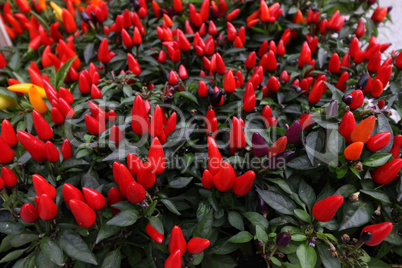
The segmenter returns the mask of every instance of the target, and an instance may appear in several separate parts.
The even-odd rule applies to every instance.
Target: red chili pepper
[[[179,226],[174,226],[171,233],[169,243],[168,245],[169,251],[172,255],[176,250],[179,250],[181,255],[183,255],[186,253],[187,249],[187,245],[181,229]]]
[[[18,138],[20,142],[23,146],[30,154],[35,161],[39,161],[40,162],[46,160],[44,151],[45,145],[45,144],[40,140],[28,133],[24,131],[18,131],[17,134]]]
[[[155,172],[155,168],[150,161],[145,162],[142,167],[139,171],[137,176],[137,180],[145,189],[149,189],[150,188],[155,184],[156,180]]]
[[[166,137],[172,132],[176,129],[177,120],[177,116],[176,112],[173,112],[170,116],[165,125],[164,132],[164,133]]]
[[[131,48],[133,45],[133,41],[131,37],[125,29],[122,29],[121,34],[123,43],[126,48]]]
[[[127,190],[127,198],[130,202],[135,203],[140,203],[145,199],[146,195],[146,191],[144,187],[141,184],[134,181],[132,181]]]
[[[256,96],[254,92],[254,88],[252,84],[251,83],[247,83],[245,92],[243,98],[243,110],[247,112],[251,112],[255,109],[256,103]]]
[[[178,249],[169,255],[169,256],[165,262],[164,267],[167,268],[178,268],[182,267],[182,259],[181,255],[182,255],[180,250]]]
[[[45,194],[52,200],[56,198],[56,191],[55,187],[48,182],[41,176],[37,174],[34,174],[32,178],[32,180],[36,194],[36,195],[40,197],[44,194]]]
[[[10,188],[14,186],[17,183],[18,179],[14,172],[9,168],[7,167],[2,167],[1,170],[1,176],[4,182],[5,186],[6,186]]]
[[[63,185],[63,189],[62,191],[64,200],[66,205],[70,208],[70,201],[74,199],[79,200],[83,202],[85,202],[85,200],[84,196],[81,191],[72,185],[68,183],[66,183]]]
[[[158,138],[156,136],[153,140],[148,153],[148,160],[151,164],[154,169],[155,174],[158,175],[162,174],[165,169],[165,158],[163,149],[161,144]]]
[[[360,19],[356,28],[355,33],[356,37],[360,38],[361,37],[364,35],[365,31],[365,25],[363,20],[361,19]]]
[[[351,143],[352,142],[351,138],[351,134],[354,129],[356,128],[356,124],[354,116],[352,112],[348,111],[347,111],[343,117],[340,124],[338,131],[345,139],[347,144]]]
[[[372,83],[371,93],[373,97],[378,97],[382,94],[383,90],[383,85],[381,81],[379,79],[375,78]]]
[[[381,63],[381,53],[380,51],[376,51],[369,59],[369,61],[367,65],[367,70],[372,73],[376,73],[380,67]]]
[[[98,99],[102,98],[102,93],[98,87],[94,84],[92,84],[91,89],[91,98],[94,99]]]
[[[90,83],[86,77],[83,72],[80,72],[79,78],[78,82],[79,81],[78,87],[80,91],[82,94],[86,94],[90,92],[91,88],[91,84]]]
[[[251,188],[253,185],[255,177],[255,172],[250,170],[244,174],[236,178],[235,182],[233,186],[233,191],[236,195],[241,196],[243,196],[247,194],[251,189]]]
[[[386,147],[390,141],[391,137],[391,133],[389,132],[384,132],[371,136],[370,138],[367,142],[366,144],[367,148],[371,151],[378,151]]]
[[[266,67],[267,71],[271,72],[276,70],[277,68],[277,60],[275,54],[271,49],[268,53],[267,63]]]
[[[305,114],[305,113],[300,116],[300,120],[299,122],[302,127],[302,128],[303,131],[307,130],[311,127],[314,122],[311,118],[313,115],[314,114]]]
[[[321,222],[327,222],[331,220],[335,215],[338,210],[344,202],[344,198],[340,195],[333,195],[315,203],[312,209],[313,214],[316,219]]]
[[[246,145],[246,140],[244,132],[242,127],[238,118],[234,117],[232,119],[231,132],[230,130],[229,141],[232,147],[233,147],[237,149],[241,149],[245,147]]]
[[[376,78],[377,79],[381,81],[384,88],[386,87],[392,75],[392,66],[391,64],[389,65],[383,66],[378,70]]]
[[[215,186],[219,191],[224,192],[230,190],[233,186],[235,182],[237,175],[235,171],[231,165],[227,162],[223,163],[222,162],[222,166],[219,171],[215,176],[214,174],[213,182]]]
[[[105,37],[101,42],[100,47],[99,45],[98,58],[101,63],[106,64],[111,60],[111,56],[109,50],[108,40]]]
[[[70,105],[74,102],[74,98],[71,92],[67,89],[63,87],[60,87],[59,90],[60,97],[67,101]]]
[[[272,111],[269,105],[265,105],[261,113],[261,116],[266,120],[271,117],[272,117]]]
[[[5,142],[10,146],[14,146],[18,144],[18,141],[17,136],[13,127],[10,122],[6,119],[5,118],[2,122],[1,127],[1,135]],[[4,151],[2,150],[1,150],[2,152]]]
[[[325,85],[322,80],[318,80],[320,81],[316,81],[316,83],[314,83],[313,87],[309,95],[308,100],[311,104],[315,104],[319,102],[321,98],[323,93],[323,89],[325,88]]]
[[[375,246],[379,244],[386,239],[391,232],[393,228],[393,224],[390,222],[385,222],[377,224],[371,225],[364,227],[361,233],[367,232],[371,232],[372,238],[369,242],[365,242],[366,245],[371,246]]]
[[[328,70],[332,73],[336,73],[339,72],[340,68],[340,61],[339,57],[337,53],[333,53],[330,59],[329,64]]]
[[[85,120],[86,126],[88,130],[89,133],[93,135],[98,135],[103,132],[101,129],[100,123],[94,118],[90,115],[88,114],[86,115],[85,116]]]
[[[163,242],[164,238],[164,234],[159,233],[154,227],[153,228],[151,224],[149,221],[146,227],[146,231],[147,233],[155,242],[159,243],[159,244]]]
[[[112,207],[112,205],[113,205],[122,201],[124,201],[123,197],[120,192],[116,187],[112,187],[109,191],[108,196],[108,206],[112,211],[113,215],[119,214],[120,210]]]
[[[269,159],[270,158],[280,153],[284,152],[285,148],[286,150],[287,142],[287,138],[288,137],[284,136],[275,141],[275,142],[268,150],[268,151],[267,155]]]
[[[388,12],[388,8],[386,7],[380,8],[382,7],[378,6],[373,13],[371,17],[372,20],[376,23],[382,22],[385,18]]]
[[[134,132],[138,135],[143,135],[148,133],[149,126],[150,124],[144,102],[141,97],[140,95],[137,95],[134,101],[132,113],[132,128]]]
[[[301,68],[305,65],[310,63],[311,61],[311,51],[309,47],[307,42],[304,42],[302,47],[298,62],[298,66]]]
[[[59,111],[57,107],[53,107],[51,110],[51,118],[53,122],[57,125],[62,124],[64,121],[64,117],[60,111]]]
[[[62,113],[64,117],[69,118],[70,118],[74,117],[75,113],[74,109],[71,106],[67,101],[62,98],[59,98],[59,106],[58,108],[61,113]]]
[[[199,254],[203,252],[204,250],[210,246],[210,241],[207,239],[198,237],[194,237],[188,242],[187,247],[188,252],[192,254]]]
[[[157,105],[154,110],[153,116],[152,119],[150,126],[149,132],[152,137],[158,137],[162,134],[163,130],[163,123],[164,111]]]
[[[179,44],[182,51],[189,51],[191,49],[191,45],[189,41],[182,31],[178,29],[177,32],[176,40]]]
[[[38,218],[38,211],[36,207],[32,204],[30,203],[26,203],[21,207],[20,212],[20,216],[23,221],[27,223],[31,223],[36,221]]]
[[[59,151],[51,141],[47,141],[45,144],[45,156],[47,160],[53,163],[58,161],[60,157],[60,155]]]
[[[41,218],[43,220],[51,220],[55,218],[57,214],[58,209],[56,204],[55,203],[50,197],[45,194],[43,194],[42,196],[41,194],[39,201],[38,210],[39,218]]]
[[[215,116],[215,113],[213,109],[209,109],[206,116],[205,121],[206,135],[211,135],[212,137],[216,137],[218,129],[218,124],[217,120]],[[212,132],[212,136],[211,134]]]
[[[357,126],[352,132],[350,136],[352,142],[356,142],[359,141],[365,143],[369,140],[370,137],[375,125],[376,119],[374,116],[370,116],[362,121]]]
[[[219,171],[221,169],[222,161],[223,160],[220,152],[215,141],[212,137],[209,136],[207,139],[208,149],[208,169],[211,173],[212,175],[216,175]]]
[[[31,9],[28,3],[26,2],[28,1],[20,0],[15,0],[15,2],[17,5],[19,9],[22,13],[29,13]]]
[[[399,134],[395,136],[393,140],[393,146],[390,152],[395,160],[396,159],[399,157],[402,143],[402,135],[400,134]]]
[[[128,189],[132,182],[136,182],[135,181],[130,172],[125,165],[119,163],[119,167],[116,173],[117,177],[115,177],[116,184],[117,182],[119,186],[119,189],[123,197],[127,197]]]
[[[177,84],[179,80],[179,78],[176,73],[175,71],[171,70],[168,77],[168,80],[170,84],[171,85],[173,86]]]
[[[53,131],[49,124],[48,124],[46,120],[41,114],[34,110],[32,114],[34,127],[36,131],[39,138],[44,141],[48,141],[48,140],[52,139],[53,135]]]
[[[142,167],[143,163],[142,160],[135,155],[130,153],[127,157],[127,162],[128,168],[130,172],[133,176],[137,176],[137,175],[139,171]]]
[[[103,209],[106,203],[105,197],[99,192],[90,188],[86,187],[84,187],[82,188],[85,199],[90,207],[94,210],[99,210]]]
[[[385,185],[391,183],[397,174],[398,174],[402,167],[402,159],[398,158],[395,159],[381,166],[376,168],[372,174],[372,177],[375,182],[379,184]]]
[[[273,92],[277,92],[280,88],[280,84],[278,78],[274,76],[271,76],[268,81],[267,83],[267,87],[269,91]]]
[[[68,31],[66,32],[71,34],[77,30],[77,28],[75,20],[73,16],[67,9],[63,8],[62,13],[62,18],[65,30]]]
[[[214,185],[213,179],[214,177],[209,170],[204,170],[202,178],[202,185],[207,189],[211,189],[215,186]]]
[[[113,125],[110,132],[110,141],[116,145],[116,147],[120,147],[119,146],[120,141],[124,138],[122,133],[120,129],[115,125]]]
[[[233,74],[233,70],[229,70],[225,75],[224,81],[224,85],[223,86],[225,91],[228,92],[234,92],[236,88],[236,83],[235,78]]]
[[[69,206],[73,215],[76,220],[78,225],[83,228],[88,228],[92,226],[95,223],[96,219],[96,214],[92,208],[84,202],[80,200],[74,199],[73,199],[69,201]]]
[[[347,72],[343,72],[341,76],[340,76],[336,85],[336,88],[342,91],[343,93],[347,88],[347,86],[345,84],[349,78],[349,73]]]

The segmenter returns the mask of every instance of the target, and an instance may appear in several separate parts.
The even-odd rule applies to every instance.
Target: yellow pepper
[[[8,97],[1,95],[0,96],[0,110],[6,109],[8,108],[15,107],[17,104],[14,100]]]
[[[51,0],[50,4],[56,15],[56,17],[58,20],[62,20],[62,8],[58,5],[52,1]]]
[[[29,99],[34,109],[41,114],[43,114],[47,112],[48,111],[48,107],[40,95],[38,91],[34,85],[32,85],[28,91]]]
[[[30,83],[24,83],[20,84],[16,84],[8,87],[7,89],[14,92],[22,93],[27,94],[29,90],[33,85],[39,93],[42,98],[46,98],[46,93],[44,89],[38,86],[34,85]]]

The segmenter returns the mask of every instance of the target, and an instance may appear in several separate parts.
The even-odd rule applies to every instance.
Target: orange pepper
[[[374,116],[370,116],[362,121],[352,132],[350,137],[352,142],[361,142],[366,143],[369,139],[373,130],[375,125],[376,119]]]
[[[360,156],[362,152],[364,145],[364,143],[362,142],[355,142],[351,144],[344,150],[344,152],[345,158],[348,160],[357,160]]]
[[[29,98],[30,101],[34,109],[41,114],[43,114],[47,112],[48,111],[48,107],[42,98],[35,86],[31,86],[28,92]]]

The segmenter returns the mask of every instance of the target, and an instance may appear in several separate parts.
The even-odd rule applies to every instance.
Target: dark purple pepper
[[[290,243],[291,239],[291,232],[290,231],[279,233],[276,239],[276,245],[279,247],[285,247]]]
[[[377,4],[377,0],[368,0],[368,4],[371,5],[375,4],[376,2]]]
[[[353,100],[353,96],[349,95],[351,94],[347,94],[342,97],[342,101],[347,105],[350,105],[351,104]]]
[[[210,5],[209,11],[213,18],[214,19],[218,18],[218,14],[215,9],[211,6]]]
[[[95,24],[97,24],[98,21],[96,16],[94,12],[91,11],[90,13],[92,22]]]
[[[388,6],[387,9],[387,14],[388,14],[392,11],[393,7],[394,6]]]
[[[367,231],[363,232],[362,231],[360,238],[361,241],[366,243],[371,241],[373,237],[372,238],[372,233]]]
[[[168,14],[170,18],[171,16],[171,19],[174,15],[174,12],[172,7],[169,7],[167,11],[167,16]]]
[[[268,147],[263,138],[260,134],[256,132],[256,133],[253,134],[252,139],[252,146],[253,154],[258,157],[262,157],[268,154]]]
[[[219,105],[221,101],[221,99],[223,94],[221,90],[220,90],[214,94],[210,96],[210,99],[211,105],[215,107]]]
[[[295,154],[295,152],[293,151],[286,151],[281,153],[280,153],[272,157],[268,158],[264,164],[264,169],[268,169],[272,171],[275,171],[284,168],[289,161],[294,158]]]
[[[286,131],[285,135],[287,138],[288,145],[289,144],[294,144],[299,142],[300,140],[300,136],[302,129],[302,128],[299,122],[295,122],[294,124],[290,126],[288,130]]]
[[[369,73],[367,71],[366,73],[362,75],[362,76],[359,80],[356,85],[356,89],[359,90],[364,90],[366,88],[368,81],[369,77]]]
[[[331,101],[326,110],[326,115],[330,117],[338,116],[338,101],[334,99],[334,100]]]
[[[268,213],[269,209],[269,207],[266,203],[257,192],[257,198],[259,207],[263,216],[266,217]],[[254,187],[257,189],[261,190],[261,188],[256,184],[254,184]]]
[[[81,10],[81,16],[83,21],[88,24],[90,20],[90,18],[87,13],[83,10],[82,12]]]
[[[207,93],[209,97],[210,95],[210,97],[215,94],[215,92],[213,88],[214,87],[209,87]]]
[[[315,248],[315,244],[311,242],[310,244],[309,242],[309,246],[313,248]]]

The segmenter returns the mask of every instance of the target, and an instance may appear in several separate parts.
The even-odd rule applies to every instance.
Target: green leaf
[[[257,190],[258,193],[265,202],[271,207],[280,213],[287,215],[293,215],[293,211],[296,207],[294,203],[287,197],[271,191],[259,190]]]
[[[161,201],[168,209],[168,210],[177,215],[181,215],[181,214],[177,209],[173,202],[167,199],[161,199]]]
[[[105,225],[102,225],[98,233],[95,244],[97,244],[100,242],[104,239],[112,236],[118,233],[121,229],[120,227],[107,225],[103,224]]]
[[[391,203],[387,194],[378,190],[363,190],[359,191],[370,196],[376,199],[386,203]]]
[[[62,233],[59,239],[59,244],[65,253],[72,258],[87,263],[96,265],[98,264],[92,253],[88,247],[88,246],[80,236],[72,230],[66,229]]]
[[[63,252],[59,245],[57,241],[49,238],[48,237],[44,237],[41,241],[40,243],[40,247],[44,255],[46,255],[49,259],[51,261],[56,264],[60,266],[64,265],[64,261]]]
[[[392,154],[373,154],[373,155],[363,161],[362,164],[366,166],[373,167],[377,167],[382,165],[388,162],[388,161],[392,156]]]
[[[155,210],[156,206],[158,202],[156,199],[155,201],[153,201],[150,205],[145,208],[144,213],[145,216],[151,216]]]
[[[163,224],[159,218],[155,217],[149,217],[149,221],[150,221],[152,227],[156,229],[160,234],[164,234],[164,229]]]
[[[193,265],[197,265],[201,264],[201,263],[203,260],[204,256],[204,252],[199,253],[201,254],[194,254],[192,255],[194,259],[191,263]]]
[[[231,225],[237,229],[241,231],[245,230],[244,229],[244,224],[243,220],[241,216],[238,212],[234,211],[230,211],[228,214],[228,220]]]
[[[313,205],[316,200],[316,195],[313,188],[303,180],[302,179],[299,185],[298,193],[300,197],[301,200],[306,204],[309,209],[311,209]]]
[[[177,177],[170,181],[169,182],[169,186],[175,189],[185,188],[188,184],[192,181],[193,177]]]
[[[9,246],[10,245],[13,247],[19,247],[33,241],[40,238],[39,237],[37,234],[26,233],[22,233],[17,235],[12,236],[12,238],[9,242]]]
[[[390,125],[387,117],[382,113],[380,113],[377,117],[377,122],[378,126],[377,129],[377,133],[387,132],[391,133],[391,137],[389,143],[384,148],[379,151],[381,153],[386,153],[390,151],[393,145],[393,131]]]
[[[302,244],[297,248],[296,253],[296,254],[300,262],[301,267],[304,268],[314,268],[315,265],[317,260],[317,255],[314,249],[311,247],[305,244]]]
[[[311,217],[308,213],[301,209],[295,209],[294,212],[295,215],[301,220],[305,222],[310,223],[311,221]]]
[[[280,187],[284,192],[288,194],[292,194],[292,190],[290,188],[288,184],[285,180],[276,178],[274,179],[270,179],[268,180],[274,183]]]
[[[20,233],[25,229],[23,225],[19,223],[3,221],[1,221],[0,224],[0,232],[3,233],[13,235],[15,235]]]
[[[340,231],[350,228],[363,226],[365,224],[369,222],[373,213],[373,206],[371,203],[359,202],[361,201],[357,202],[347,202],[349,203],[343,205],[343,217],[339,230]]]
[[[228,242],[235,243],[244,243],[248,242],[253,239],[253,235],[250,233],[246,231],[242,231],[233,236],[228,240]]]
[[[391,265],[384,262],[380,259],[376,258],[371,258],[370,262],[368,264],[368,268],[389,268],[393,267]]]
[[[197,225],[194,230],[193,234],[194,236],[203,237],[207,237],[211,231],[214,223],[213,209],[210,209],[209,211],[202,219]]]
[[[243,213],[243,216],[247,218],[252,224],[256,226],[260,226],[264,229],[267,229],[269,225],[268,221],[264,216],[259,213],[255,212],[247,212]]]
[[[55,88],[58,89],[63,85],[65,78],[72,64],[77,57],[77,56],[75,57],[70,59],[62,65],[59,69],[56,74],[56,83]]]
[[[231,257],[223,255],[215,256],[211,255],[207,255],[204,259],[202,266],[204,268],[208,267],[209,268],[233,268],[237,266],[237,265],[236,261],[231,258]]]
[[[266,232],[258,225],[256,227],[256,238],[260,241],[262,241],[266,243],[268,242],[268,236]]]
[[[342,267],[341,266],[339,259],[336,257],[332,256],[328,249],[328,245],[327,245],[323,243],[316,243],[316,247],[319,255],[322,262],[325,267],[338,268]]]
[[[0,260],[0,263],[3,263],[11,261],[16,259],[20,257],[27,249],[26,247],[25,249],[21,249],[13,251],[9,253]]]
[[[119,268],[121,264],[121,254],[120,249],[116,249],[116,250],[109,252],[105,258],[103,262],[101,267],[104,268]]]
[[[291,239],[292,241],[296,241],[300,242],[302,241],[306,241],[307,237],[306,234],[298,232],[293,232],[291,235]]]
[[[198,101],[196,97],[191,93],[187,91],[183,91],[181,92],[177,92],[174,94],[174,98],[178,98],[178,96],[180,96],[184,97],[197,104],[198,104]]]
[[[115,216],[110,220],[107,223],[107,225],[119,226],[121,227],[133,225],[137,220],[139,216],[139,212],[137,210],[133,209],[129,209],[122,211]]]

